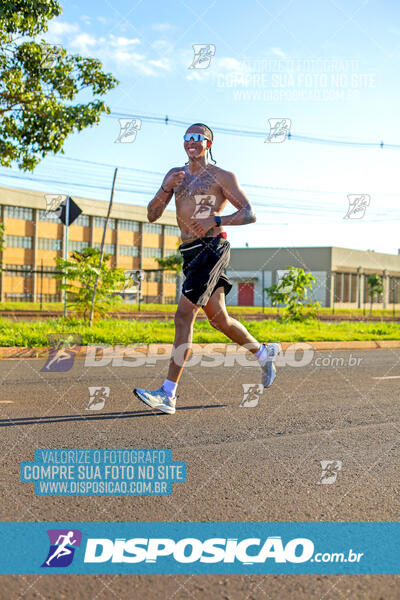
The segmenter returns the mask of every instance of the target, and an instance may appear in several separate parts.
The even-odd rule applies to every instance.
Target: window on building
[[[389,303],[400,303],[400,278],[396,277],[390,277],[389,284]]]
[[[33,246],[33,238],[28,236],[22,236],[6,235],[5,238],[6,243],[6,247],[20,248],[31,249]]]
[[[354,273],[350,275],[350,302],[355,303],[357,302],[357,281],[358,275]]]
[[[53,266],[45,266],[44,264],[43,269],[43,277],[48,278],[52,278],[58,270],[57,267]],[[41,268],[39,265],[37,268],[38,273],[37,274],[38,277],[41,277]]]
[[[180,237],[181,233],[180,234],[180,230],[178,227],[174,226],[167,225],[166,227],[165,225],[165,234],[167,235],[176,236]]]
[[[161,234],[162,232],[162,225],[154,223],[144,223],[143,231],[148,233],[152,233]]]
[[[31,293],[5,293],[5,297],[7,301],[11,301],[15,302],[22,301],[20,302],[28,301],[32,301],[33,297]]]
[[[38,217],[40,221],[49,221],[61,223],[58,216],[55,212],[56,211],[50,211],[46,212],[45,210],[39,209],[38,212]]]
[[[8,276],[19,277],[29,277],[33,274],[31,272],[34,266],[30,265],[22,265],[8,264],[3,267],[4,274]]]
[[[115,255],[115,244],[104,244],[104,251],[105,253]],[[96,243],[93,244],[93,247],[96,248],[100,249],[101,244],[96,242]]]
[[[156,282],[160,283],[162,280],[162,272],[160,271],[145,271],[144,273],[145,275],[144,280],[150,282]]]
[[[60,294],[39,294],[37,295],[38,301],[42,300],[44,302],[59,302],[61,301],[61,297]]]
[[[138,257],[139,255],[139,249],[137,246],[119,245],[119,254],[122,256],[127,256]]]
[[[161,258],[162,254],[162,252],[161,248],[148,248],[148,247],[143,249],[143,255],[144,257],[153,258]]]
[[[30,208],[15,206],[5,206],[5,213],[7,218],[21,219],[26,220],[33,220],[33,210]]]
[[[127,230],[136,232],[139,231],[139,222],[131,220],[125,219],[120,219],[119,222],[119,228],[123,230]]]
[[[368,290],[368,286],[367,275],[364,275],[364,303],[368,302],[369,300]]]
[[[346,303],[350,301],[350,274],[348,273],[344,273],[343,276],[343,300],[341,301],[346,302]]]
[[[80,251],[85,248],[89,247],[89,243],[85,241],[78,241],[70,240],[68,243],[68,248],[69,252],[76,251]]]
[[[143,296],[143,299],[144,303],[148,304],[152,304],[153,303],[157,304],[161,303],[161,296],[159,295],[155,296]]]
[[[171,249],[166,249],[165,252],[165,257],[169,257],[178,254],[178,250],[176,248],[175,250]]]
[[[104,226],[106,219],[105,217],[100,217],[96,216],[95,218],[94,216],[94,227],[96,227],[104,229]],[[108,222],[108,224],[107,228],[110,229],[115,229],[115,220],[114,218],[110,218]]]
[[[89,215],[81,214],[80,214],[78,218],[74,221],[73,225],[83,226],[88,227],[90,224],[90,220]]]
[[[46,238],[38,238],[38,247],[39,249],[60,251],[62,248],[62,240],[60,239]]]
[[[335,302],[342,302],[344,301],[342,297],[343,291],[343,280],[342,276],[343,274],[339,272],[336,272],[335,277]]]
[[[175,273],[171,273],[167,272],[166,274],[165,272],[165,282],[168,283],[176,283],[177,274]]]

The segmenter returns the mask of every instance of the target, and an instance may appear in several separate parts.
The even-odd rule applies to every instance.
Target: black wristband
[[[222,226],[221,225],[221,217],[219,216],[214,216],[217,228],[218,227]]]
[[[161,187],[161,188],[164,192],[165,193],[169,194],[172,190],[167,191],[163,186],[162,184]]]

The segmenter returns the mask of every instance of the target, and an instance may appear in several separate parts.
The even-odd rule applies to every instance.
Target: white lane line
[[[389,376],[377,377],[373,377],[373,379],[383,380],[388,379],[400,379],[400,375],[396,375],[398,376]]]
[[[13,401],[0,401],[0,404],[5,404],[14,403]]]

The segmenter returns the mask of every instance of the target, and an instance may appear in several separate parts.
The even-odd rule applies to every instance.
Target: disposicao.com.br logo
[[[41,567],[68,567],[72,562],[74,557],[75,549],[80,546],[82,538],[82,534],[80,530],[74,529],[51,529],[47,531],[50,543],[50,547],[46,558]]]
[[[160,559],[168,557],[179,563],[233,563],[237,561],[248,566],[257,563],[264,563],[270,558],[276,563],[304,563],[308,561],[315,562],[358,562],[363,554],[349,550],[347,557],[344,552],[328,553],[316,553],[314,558],[314,542],[307,538],[293,538],[284,545],[281,536],[270,536],[265,539],[259,538],[246,538],[241,540],[234,538],[211,538],[203,540],[191,537],[175,540],[168,538],[133,538],[129,539],[121,538],[112,539],[96,538],[88,538],[84,558],[84,563],[105,563],[110,561],[114,563],[155,563]]]

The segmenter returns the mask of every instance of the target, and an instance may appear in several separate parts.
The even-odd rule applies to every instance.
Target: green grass
[[[40,310],[40,304],[31,302],[4,302],[0,304],[0,310]],[[142,304],[140,309],[144,312],[157,312],[175,313],[177,306],[176,304]],[[262,312],[262,307],[228,306],[228,311],[237,314],[249,314]],[[335,314],[340,315],[348,315],[363,316],[363,309],[349,308],[335,309]],[[114,309],[119,312],[136,312],[138,308],[137,304],[120,304]],[[43,303],[43,310],[48,311],[63,311],[63,303],[57,303]],[[373,316],[393,316],[392,309],[373,309]],[[271,314],[277,314],[278,309],[274,307],[266,307],[265,312]],[[332,314],[332,308],[321,308],[319,312],[322,314]],[[369,314],[369,305],[365,311],[367,317]],[[396,309],[396,315],[400,316],[400,309]]]
[[[86,324],[78,320],[65,321],[61,318],[47,321],[20,321],[14,322],[7,319],[0,319],[0,346],[39,347],[49,346],[47,334],[59,332],[80,334],[83,345],[98,343],[127,345],[137,343],[173,343],[174,327],[173,320],[145,322],[135,320],[128,322],[124,320],[104,320],[96,322],[90,330]],[[291,324],[274,321],[243,321],[249,332],[261,341],[318,341],[367,340],[387,340],[400,339],[400,324],[389,322],[385,323],[381,322],[323,322],[313,321]],[[228,338],[211,327],[207,321],[199,321],[195,323],[193,341],[197,343],[230,342]]]

